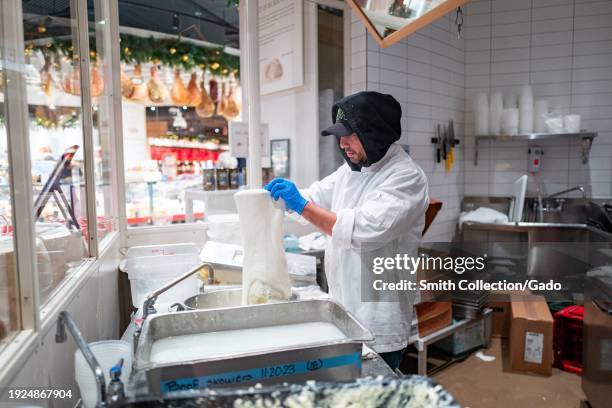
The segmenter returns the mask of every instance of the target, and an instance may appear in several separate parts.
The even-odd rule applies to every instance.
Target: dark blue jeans
[[[402,360],[403,352],[403,350],[398,350],[396,351],[388,352],[384,353],[380,353],[380,355],[386,363],[390,366],[392,370],[394,370],[399,367]]]

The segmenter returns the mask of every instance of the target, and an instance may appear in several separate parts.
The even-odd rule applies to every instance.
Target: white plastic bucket
[[[132,367],[132,351],[131,344],[125,341],[115,340],[108,340],[89,343],[89,346],[97,361],[104,373],[107,388],[110,382],[110,377],[109,370],[123,357],[124,362],[120,379],[126,386]],[[93,371],[92,371],[80,350],[78,348],[75,352],[75,379],[80,391],[81,397],[83,404],[86,408],[95,407],[98,394],[98,389]]]

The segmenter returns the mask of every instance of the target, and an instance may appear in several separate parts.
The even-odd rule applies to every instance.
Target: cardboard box
[[[510,328],[510,301],[494,301],[492,302],[488,302],[487,307],[492,308],[492,322],[491,333],[493,337],[499,337],[506,338],[509,336]]]
[[[523,299],[527,299],[533,296],[530,292],[514,291],[497,291],[490,294],[489,299],[487,303],[487,307],[492,309],[492,322],[491,333],[492,337],[508,338],[510,333],[511,314],[510,309],[511,301],[515,301]]]
[[[510,305],[511,318],[510,329],[510,354],[511,370],[544,375],[549,377],[552,373],[553,351],[553,319],[545,299],[541,296],[534,296],[524,300],[513,300]]]

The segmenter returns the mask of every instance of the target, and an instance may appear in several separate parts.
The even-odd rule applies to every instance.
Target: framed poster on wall
[[[271,163],[274,173],[275,177],[290,178],[290,139],[278,139],[276,140],[270,140]]]
[[[302,86],[303,82],[303,0],[259,0],[259,34],[260,56],[260,86],[262,95]]]

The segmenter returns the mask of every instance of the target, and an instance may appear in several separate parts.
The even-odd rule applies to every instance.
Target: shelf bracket
[[[582,164],[586,164],[589,162],[589,158],[592,145],[593,141],[593,137],[586,137],[582,139]]]

